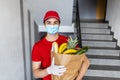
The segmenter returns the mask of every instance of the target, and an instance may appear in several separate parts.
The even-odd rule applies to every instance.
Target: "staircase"
[[[120,51],[116,44],[117,41],[113,38],[113,35],[109,27],[108,28],[108,23],[99,23],[89,22],[91,23],[87,22],[82,22],[81,25],[82,41],[82,45],[85,46],[89,46],[90,48],[89,50],[86,54],[88,57],[90,61],[90,65],[89,69],[86,74],[83,80],[120,80]]]
[[[107,22],[87,21],[83,21],[79,24],[81,24],[81,34],[82,42],[82,46],[89,46],[90,48],[86,54],[88,57],[90,61],[90,66],[88,70],[83,79],[84,80],[120,80],[120,49],[117,45],[117,41],[112,37],[114,36]],[[76,22],[76,0],[74,0],[73,11],[73,23]]]

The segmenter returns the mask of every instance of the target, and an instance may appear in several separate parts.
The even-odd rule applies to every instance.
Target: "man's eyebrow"
[[[51,21],[47,21],[45,22],[49,22]]]
[[[56,22],[60,22],[58,21],[53,21]]]
[[[51,21],[47,21],[45,22],[49,22]]]

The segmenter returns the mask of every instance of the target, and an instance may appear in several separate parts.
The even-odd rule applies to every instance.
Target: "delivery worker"
[[[60,19],[59,14],[55,11],[47,11],[49,12],[45,12],[47,13],[45,14],[43,22],[46,29],[47,35],[39,41],[34,44],[32,51],[32,66],[33,74],[35,78],[42,78],[42,80],[52,80],[51,75],[51,74],[55,75],[62,76],[66,70],[65,66],[58,66],[54,64],[54,60],[51,60],[51,56],[52,42],[56,41],[58,44],[59,45],[65,42],[67,42],[67,40],[68,38],[62,35],[59,35],[58,32],[60,25]],[[76,79],[77,80],[82,80],[82,78],[87,70],[89,65],[89,60],[85,60],[87,61],[84,61],[83,66],[81,69],[82,69],[79,75]]]

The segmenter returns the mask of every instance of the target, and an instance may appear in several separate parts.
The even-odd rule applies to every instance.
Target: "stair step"
[[[108,26],[108,23],[81,23],[81,25],[80,23],[81,27],[85,27],[94,28],[108,28],[109,24]]]
[[[120,78],[120,71],[113,71],[101,70],[91,70],[89,69],[86,74],[85,76],[89,76],[93,77],[91,76],[96,77],[102,77],[115,78]],[[88,78],[88,80],[89,80],[89,79]]]
[[[87,33],[100,34],[110,34],[110,29],[95,29],[85,28],[81,28],[81,33]]]
[[[85,54],[90,55],[98,55],[102,56],[100,55],[109,56],[119,56],[120,54],[120,50],[114,50],[106,49],[108,50],[102,49],[89,49],[87,53]]]
[[[82,34],[82,40],[111,40],[109,41],[113,40],[113,36],[111,35],[103,35],[91,34]]]
[[[102,47],[115,48],[116,46],[116,42],[112,42],[102,41],[82,41],[82,45],[84,46],[95,47]]]
[[[82,40],[99,40],[99,41],[112,41],[113,40],[113,36],[112,35],[102,35],[102,34],[84,34],[84,33],[82,34]],[[74,37],[74,33],[67,33],[66,35],[68,36],[71,36]],[[64,35],[65,35],[65,34]]]
[[[120,80],[120,78],[114,78],[102,77],[94,77],[86,76],[82,79],[85,80]]]
[[[115,50],[119,50],[116,45],[116,48],[108,47],[110,48],[106,47],[89,47],[89,49],[101,49],[110,50],[108,49]],[[109,41],[108,40],[108,42],[109,42]]]
[[[94,70],[103,70],[116,71],[120,71],[120,67],[118,66],[111,66],[99,65],[91,65],[90,64],[89,69]]]
[[[95,59],[89,58],[91,66],[92,65],[101,65],[114,66],[119,66],[120,68],[120,60],[108,59]]]
[[[113,35],[104,34],[106,35],[98,34],[84,34],[83,32],[82,36],[82,40],[93,40],[106,41],[112,41],[113,39]],[[74,37],[75,36],[74,33],[63,33],[65,34],[58,32],[63,35],[70,36]]]
[[[120,58],[120,56],[110,56],[98,55],[88,55],[87,54],[88,58],[97,59],[114,59],[119,60]]]

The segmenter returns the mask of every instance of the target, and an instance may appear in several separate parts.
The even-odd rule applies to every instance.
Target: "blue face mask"
[[[46,25],[46,29],[47,33],[52,34],[56,34],[58,31],[59,30],[59,26],[57,25]]]

